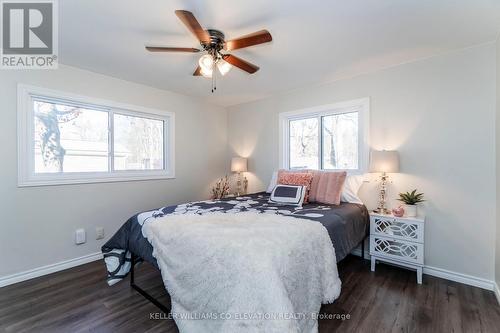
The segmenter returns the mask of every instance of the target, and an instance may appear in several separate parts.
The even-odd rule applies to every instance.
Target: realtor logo
[[[1,44],[1,69],[46,69],[57,68],[57,4],[55,0],[33,0],[29,1],[9,0],[2,0],[1,5],[2,31],[1,35],[2,39]]]

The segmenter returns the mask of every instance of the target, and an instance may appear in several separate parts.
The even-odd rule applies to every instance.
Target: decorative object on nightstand
[[[238,157],[233,157],[231,161],[231,171],[237,173],[237,190],[236,195],[239,196],[242,192],[242,180],[241,173],[247,171],[247,160],[246,158]],[[248,181],[246,181],[247,183],[248,185]]]
[[[225,177],[221,178],[217,181],[215,185],[212,189],[212,199],[221,199],[225,197],[229,194],[229,182],[227,174]]]
[[[422,284],[422,272],[424,264],[424,237],[425,217],[397,217],[390,215],[374,213],[370,213],[370,242],[371,270],[375,271],[376,260],[381,261],[409,268],[415,269],[417,274],[417,283]]]
[[[401,197],[397,200],[404,202],[406,207],[406,216],[409,217],[413,217],[417,216],[417,204],[425,201],[423,198],[424,193],[417,193],[416,189],[411,192],[401,193],[399,193],[399,197]]]
[[[381,185],[379,197],[379,205],[375,212],[383,214],[389,214],[390,212],[386,207],[386,193],[389,175],[388,177],[387,173],[395,173],[399,172],[399,156],[397,151],[389,151],[383,150],[381,151],[372,151],[370,161],[370,172],[378,173],[382,173],[381,178]]]
[[[405,211],[402,205],[399,206],[399,207],[392,209],[392,214],[396,217],[403,217],[405,213]]]
[[[243,179],[243,193],[246,194],[248,193],[248,180],[246,176],[244,176]]]

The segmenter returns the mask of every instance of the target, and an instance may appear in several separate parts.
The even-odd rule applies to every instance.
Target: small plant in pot
[[[405,204],[405,208],[406,214],[409,217],[413,217],[417,216],[417,204],[425,201],[423,198],[424,193],[416,193],[418,192],[415,188],[412,192],[400,193],[399,196],[401,198],[397,199]]]

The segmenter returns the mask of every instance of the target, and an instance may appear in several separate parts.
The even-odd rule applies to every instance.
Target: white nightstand
[[[370,242],[371,270],[375,272],[375,265],[377,260],[409,268],[415,269],[417,273],[417,283],[422,284],[422,271],[424,264],[424,237],[425,217],[396,217],[392,215],[387,215],[374,213],[370,213]]]

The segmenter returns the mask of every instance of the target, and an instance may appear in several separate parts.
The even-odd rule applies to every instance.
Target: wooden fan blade
[[[193,53],[200,52],[200,50],[195,48],[191,48],[171,47],[162,47],[150,46],[146,46],[145,49],[151,52],[184,52]]]
[[[251,74],[252,74],[259,70],[259,67],[252,64],[244,60],[233,55],[224,55],[223,59],[227,62],[234,66],[235,66]]]
[[[209,43],[210,41],[210,37],[207,31],[204,30],[191,12],[183,10],[176,10],[175,13],[178,17],[187,27],[197,38],[200,42]]]
[[[266,30],[262,30],[251,34],[243,36],[239,38],[228,41],[224,44],[224,49],[228,51],[239,49],[272,41],[272,37],[270,33]]]
[[[201,68],[202,67],[198,66],[193,74],[193,76],[202,76],[201,72]]]

